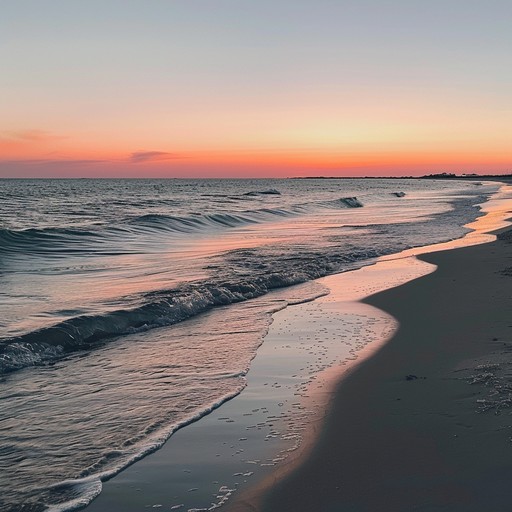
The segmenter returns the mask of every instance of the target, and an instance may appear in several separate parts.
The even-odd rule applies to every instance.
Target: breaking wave
[[[335,254],[330,257],[318,254],[306,255],[295,261],[290,270],[283,269],[289,267],[285,259],[280,271],[270,271],[262,272],[258,267],[259,258],[248,251],[233,251],[231,256],[233,265],[245,266],[246,278],[217,279],[187,284],[175,289],[150,292],[141,297],[142,305],[131,309],[121,309],[99,315],[85,315],[73,317],[60,323],[15,337],[5,339],[0,342],[0,373],[4,373],[54,360],[72,352],[86,350],[117,336],[174,324],[218,306],[230,304],[261,296],[271,290],[304,282],[345,268],[348,264],[377,257],[384,252],[371,250],[356,250],[339,255]]]

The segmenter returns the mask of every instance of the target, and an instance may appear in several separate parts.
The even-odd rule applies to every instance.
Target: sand
[[[423,255],[421,259],[437,266],[437,272],[372,296],[364,301],[387,312],[399,321],[400,327],[392,339],[342,379],[333,393],[329,409],[313,448],[288,475],[276,472],[259,495],[232,503],[228,510],[295,511],[451,511],[510,511],[512,495],[512,408],[512,383],[510,379],[512,367],[512,230],[493,243]]]

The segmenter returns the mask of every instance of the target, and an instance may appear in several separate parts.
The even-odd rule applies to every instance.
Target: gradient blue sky
[[[512,66],[512,2],[508,1],[251,1],[61,0],[3,2],[0,29],[0,176],[245,176],[318,174],[414,174],[446,170],[490,172],[512,171]]]

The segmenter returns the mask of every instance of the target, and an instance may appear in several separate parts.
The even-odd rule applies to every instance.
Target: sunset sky
[[[70,176],[181,177],[344,175],[416,175],[428,172],[512,172],[512,0],[180,0],[15,0],[2,2],[0,24],[0,177]]]

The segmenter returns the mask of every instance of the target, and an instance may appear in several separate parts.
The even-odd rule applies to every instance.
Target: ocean
[[[272,313],[293,303],[311,300],[327,292],[313,280],[331,274],[353,270],[374,262],[376,258],[411,248],[459,238],[469,231],[464,226],[480,215],[479,206],[500,188],[495,182],[401,179],[162,180],[42,180],[6,179],[0,181],[0,511],[70,510],[85,505],[101,492],[101,483],[160,446],[173,434],[239,394],[245,387],[251,363],[267,332]]]

